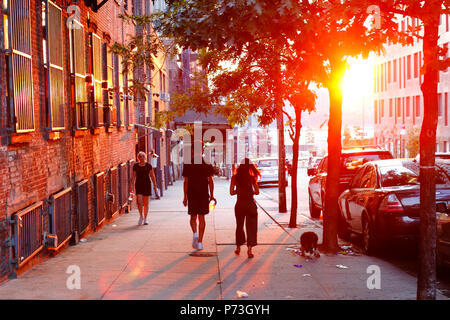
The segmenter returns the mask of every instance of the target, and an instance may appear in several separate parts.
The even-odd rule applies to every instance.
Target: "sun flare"
[[[373,61],[370,57],[369,59],[358,59],[353,60],[349,63],[349,67],[346,71],[343,81],[343,98],[349,108],[353,105],[355,107],[363,107],[360,103],[371,101],[373,97],[373,75],[374,77],[373,68]]]

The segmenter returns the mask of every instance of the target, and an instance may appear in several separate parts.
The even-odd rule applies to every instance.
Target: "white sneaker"
[[[198,239],[198,235],[196,235],[194,234],[192,243],[192,247],[195,249],[198,249],[198,243],[199,245]]]
[[[197,248],[199,250],[203,250],[203,246],[201,242],[199,242]]]
[[[143,217],[141,215],[139,218],[138,225],[141,225],[143,221]]]

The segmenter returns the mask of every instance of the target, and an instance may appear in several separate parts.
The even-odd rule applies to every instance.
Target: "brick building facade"
[[[51,252],[65,247],[68,242],[94,231],[127,209],[129,176],[136,152],[142,150],[148,152],[157,145],[161,156],[158,162],[160,188],[167,188],[167,161],[164,130],[149,135],[146,129],[142,138],[137,138],[134,123],[148,124],[154,116],[155,107],[164,110],[165,104],[161,99],[159,79],[164,79],[165,68],[162,62],[158,66],[161,75],[146,99],[136,99],[127,93],[127,84],[134,75],[122,73],[121,59],[107,50],[116,42],[124,43],[128,34],[135,33],[135,27],[124,22],[117,16],[124,12],[130,13],[150,12],[150,0],[108,0],[98,7],[101,1],[83,0],[72,3],[68,0],[4,0],[2,10],[0,36],[0,142],[0,282],[49,256]]]

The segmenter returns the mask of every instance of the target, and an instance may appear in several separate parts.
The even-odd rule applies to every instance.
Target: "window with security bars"
[[[70,52],[70,61],[71,75],[74,85],[75,106],[74,125],[76,129],[85,129],[89,127],[90,118],[89,107],[89,103],[86,85],[86,77],[85,34],[85,30],[81,23],[76,20],[72,20],[69,30]]]
[[[43,21],[45,29],[44,50],[44,63],[47,73],[47,81],[46,85],[47,93],[47,115],[48,127],[53,130],[64,129],[64,80],[63,57],[62,27],[63,25],[61,8],[60,8],[50,1],[45,1],[43,8]]]
[[[105,123],[110,126],[115,125],[117,122],[116,106],[114,102],[115,93],[114,92],[114,61],[112,52],[109,51],[107,46],[105,43],[103,46],[103,55],[106,60],[106,64],[104,64],[104,76],[106,80],[106,84],[107,88],[105,88],[104,93],[104,101],[105,109],[104,107],[105,115]]]
[[[5,14],[3,19],[5,32],[4,37],[4,45],[6,56],[6,67],[8,86],[7,94],[8,108],[8,127],[19,133],[33,131],[35,128],[34,121],[33,98],[32,63],[31,26],[30,15],[31,13],[29,0],[4,0],[3,5]]]
[[[416,112],[415,116],[418,117],[420,117],[421,114],[421,110],[420,97],[418,94],[415,98],[416,102],[416,107],[415,112]]]
[[[374,123],[377,124],[378,116],[378,110],[377,112],[378,106],[378,102],[376,99],[374,102]]]
[[[114,56],[115,63],[114,67],[115,75],[117,86],[115,103],[117,114],[117,126],[123,126],[126,124],[124,110],[125,106],[124,87],[124,76],[123,71],[122,56]]]
[[[125,123],[126,125],[130,125],[134,123],[133,118],[133,114],[132,110],[133,106],[133,101],[132,92],[128,88],[133,85],[133,72],[131,68],[130,68],[127,73],[124,73],[124,91],[126,94],[126,99],[124,99],[125,103],[124,104],[124,115]]]
[[[93,33],[91,35],[92,66],[93,75],[94,97],[94,116],[95,126],[100,126],[104,124],[103,103],[103,97],[102,82],[103,78],[102,73],[102,50],[101,41],[100,37]]]

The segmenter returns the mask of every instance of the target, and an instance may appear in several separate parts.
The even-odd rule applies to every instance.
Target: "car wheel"
[[[309,206],[310,214],[311,218],[315,219],[319,219],[321,214],[321,210],[315,206],[314,202],[312,198],[311,193],[309,193]]]
[[[450,264],[445,263],[447,262],[440,249],[438,244],[436,251],[436,266],[438,274],[442,273],[445,274],[450,270]]]
[[[378,244],[375,239],[372,225],[367,217],[364,217],[362,223],[363,248],[366,254],[368,255],[372,255],[376,253],[378,246]]]

